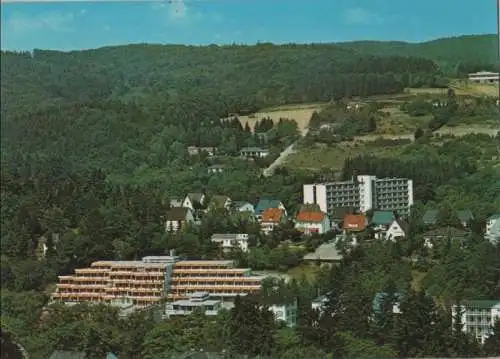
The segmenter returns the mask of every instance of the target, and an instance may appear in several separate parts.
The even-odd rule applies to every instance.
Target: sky
[[[220,44],[242,43],[251,44],[258,42],[289,43],[334,42],[358,40],[390,40],[418,42],[456,35],[492,33],[496,32],[496,0],[262,0],[224,0],[108,1],[39,1],[23,2],[15,0],[1,0],[1,49],[6,50],[30,50],[34,49],[75,50],[133,43]]]

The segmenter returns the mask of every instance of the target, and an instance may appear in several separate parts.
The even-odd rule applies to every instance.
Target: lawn
[[[426,128],[431,118],[431,115],[421,116],[411,116],[397,107],[385,107],[380,111],[388,115],[387,117],[383,116],[377,119],[377,129],[375,134],[392,135],[409,134],[413,134],[417,128]]]
[[[319,170],[323,168],[335,171],[341,171],[345,159],[349,157],[354,157],[363,154],[371,154],[379,156],[395,156],[405,147],[400,145],[391,146],[386,144],[382,145],[373,139],[369,142],[356,141],[350,142],[343,142],[331,147],[316,144],[314,147],[307,148],[303,148],[287,157],[284,167],[307,170]]]

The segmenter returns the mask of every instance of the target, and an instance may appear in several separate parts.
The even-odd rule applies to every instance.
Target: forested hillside
[[[2,55],[2,155],[4,160],[15,159],[16,164],[41,164],[56,156],[55,162],[66,161],[65,167],[100,167],[111,173],[130,174],[139,166],[163,169],[189,145],[232,147],[226,152],[233,153],[245,144],[241,136],[219,124],[218,119],[233,113],[244,114],[264,107],[290,103],[325,101],[355,95],[368,95],[401,92],[405,86],[432,86],[441,81],[436,65],[428,59],[361,55],[329,45],[295,45],[279,46],[263,44],[256,46],[199,47],[176,46],[134,45],[67,53],[37,50],[32,53],[6,53]]]
[[[396,55],[401,56],[412,56],[430,59],[438,62],[443,67],[450,69],[456,69],[457,65],[478,66],[487,69],[493,69],[497,61],[496,59],[497,39],[496,35],[471,35],[467,36],[462,36],[438,39],[426,42],[418,43],[371,41],[348,42],[338,44],[340,48],[354,50],[366,54],[392,56]]]

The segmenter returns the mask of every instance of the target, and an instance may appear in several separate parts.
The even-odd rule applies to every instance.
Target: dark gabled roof
[[[432,236],[433,237],[457,237],[462,238],[467,237],[470,233],[471,232],[451,227],[442,227],[432,230],[428,231],[423,234],[425,238],[426,237]]]
[[[187,196],[192,202],[197,203],[201,203],[203,196],[204,196],[203,193],[193,192],[195,193],[188,193]]]
[[[434,209],[430,209],[425,212],[422,219],[423,223],[429,225],[436,224],[439,213],[439,211]]]
[[[407,236],[409,228],[409,223],[404,220],[400,219],[396,220],[396,221]]]
[[[355,208],[353,207],[337,207],[333,209],[331,218],[339,220],[342,220],[345,216],[347,214],[354,214],[355,212]]]
[[[281,201],[273,199],[260,199],[258,203],[255,208],[255,214],[259,215],[265,210],[271,208],[279,208]]]
[[[321,212],[321,210],[318,204],[302,204],[299,209],[298,213],[305,212]]]
[[[461,302],[462,305],[464,305],[472,307],[485,309],[489,309],[497,305],[500,305],[500,300],[466,300]]]
[[[468,222],[474,219],[474,217],[473,213],[469,210],[468,209],[466,210],[461,210],[457,211],[457,216],[461,222]]]
[[[180,207],[175,207],[170,209],[167,213],[166,218],[167,221],[181,221],[185,220],[189,210],[188,208]]]
[[[374,211],[371,221],[371,224],[378,225],[389,225],[394,221],[395,217],[393,212],[391,211]]]

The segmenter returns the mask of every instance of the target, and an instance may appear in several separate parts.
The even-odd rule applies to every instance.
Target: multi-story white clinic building
[[[493,333],[493,327],[496,321],[500,321],[500,300],[471,300],[469,301],[465,301],[461,303],[460,307],[455,305],[452,309],[452,319],[454,323],[458,309],[460,310],[461,316],[461,322],[463,326],[462,330],[474,336],[479,342],[484,344],[485,340]]]
[[[377,178],[376,176],[362,175],[348,181],[338,181],[325,183],[307,184],[303,185],[303,200],[304,204],[318,204],[321,210],[332,216],[335,208],[344,207],[353,207],[363,213],[371,209],[396,211],[401,215],[407,215],[413,203],[413,181],[405,178]]]

